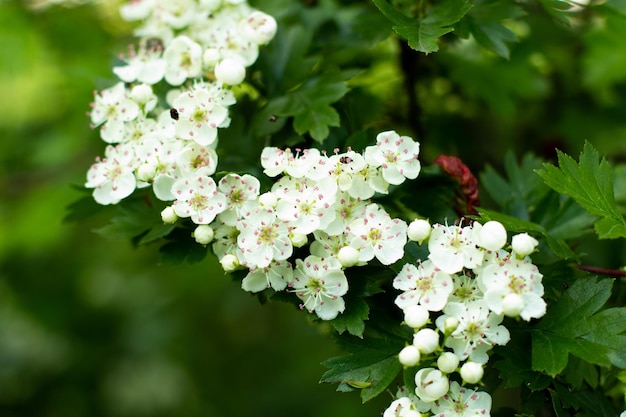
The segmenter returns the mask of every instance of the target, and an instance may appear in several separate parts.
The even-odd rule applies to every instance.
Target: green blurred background
[[[157,247],[133,248],[130,242],[108,241],[92,231],[106,222],[100,216],[80,223],[62,223],[67,206],[84,195],[73,186],[81,186],[92,159],[104,150],[86,115],[95,89],[105,88],[115,82],[110,69],[116,55],[126,50],[131,28],[119,21],[115,0],[70,8],[57,6],[34,11],[26,2],[3,0],[0,8],[0,417],[147,416],[376,416],[387,406],[389,397],[383,396],[361,407],[357,393],[337,394],[334,386],[318,385],[324,359],[340,354],[323,327],[311,324],[305,314],[297,314],[292,305],[273,303],[263,306],[224,275],[211,258],[191,266],[159,265]],[[599,26],[590,24],[582,29],[558,26],[541,13],[525,36],[508,61],[471,50],[419,58],[423,81],[414,86],[422,105],[422,125],[426,163],[441,151],[459,155],[476,171],[486,162],[500,168],[503,153],[509,148],[519,153],[532,149],[543,156],[554,157],[554,145],[576,154],[586,138],[617,162],[626,156],[626,18],[616,15]],[[625,264],[622,249],[603,251],[596,263],[608,268]]]

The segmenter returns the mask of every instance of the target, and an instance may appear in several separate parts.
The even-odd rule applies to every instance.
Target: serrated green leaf
[[[332,106],[321,104],[311,108],[306,111],[296,115],[294,119],[294,130],[301,135],[309,132],[313,139],[320,143],[328,136],[330,126],[340,126],[340,118],[338,113]]]
[[[369,315],[369,307],[366,301],[361,297],[352,297],[352,299],[346,298],[346,310],[336,318],[330,322],[337,332],[341,334],[346,331],[350,334],[361,338],[365,329],[365,320],[367,320]]]
[[[364,387],[361,392],[361,398],[363,402],[367,402],[384,391],[400,372],[402,368],[397,356],[404,343],[398,340],[366,339],[355,339],[353,343],[348,342],[352,353],[347,355],[324,360],[323,365],[330,369],[324,373],[320,382],[329,383],[335,383],[346,384],[351,387]],[[344,342],[351,339],[343,338]]]
[[[437,3],[430,6],[423,15],[415,19],[408,17],[397,10],[385,0],[373,0],[375,4],[383,14],[392,22],[394,31],[408,42],[409,46],[415,50],[426,53],[436,52],[439,48],[438,43],[438,38],[454,30],[452,26],[460,20],[472,7],[472,3],[467,0],[445,0]]]
[[[532,332],[532,370],[545,372],[552,376],[556,376],[566,367],[569,353],[590,363],[607,367],[611,365],[626,368],[626,308],[613,308],[598,312],[611,296],[612,280],[608,279],[598,281],[590,277],[576,281],[550,309]]]
[[[558,167],[545,163],[543,169],[537,170],[538,175],[544,180],[546,184],[558,192],[572,197],[589,213],[606,218],[596,222],[595,226],[600,238],[607,238],[626,237],[626,222],[620,212],[615,201],[612,175],[610,165],[604,158],[600,159],[599,154],[590,143],[586,142],[578,162],[565,153],[558,151]]]

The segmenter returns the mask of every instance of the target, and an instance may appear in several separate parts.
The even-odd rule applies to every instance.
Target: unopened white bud
[[[276,195],[271,192],[268,192],[261,194],[258,199],[261,206],[265,208],[275,208],[278,201],[278,199]]]
[[[226,254],[220,259],[220,263],[225,272],[232,272],[239,268],[240,267],[240,263],[238,258],[234,255],[230,254]]]
[[[505,228],[500,222],[496,221],[489,221],[484,224],[480,230],[480,246],[488,250],[495,251],[499,250],[506,244],[507,240],[507,233]]]
[[[218,49],[214,48],[208,48],[204,51],[203,56],[203,63],[205,67],[212,68],[216,65],[220,58],[220,54]]]
[[[399,360],[402,365],[409,367],[415,366],[419,363],[421,356],[419,351],[416,347],[412,345],[408,345],[401,350],[399,354]]]
[[[351,246],[343,246],[338,252],[337,257],[339,261],[344,268],[350,267],[356,265],[359,259],[359,251],[355,248]]]
[[[136,174],[137,179],[141,181],[147,182],[153,180],[156,174],[156,167],[153,165],[148,163],[144,163],[138,167]]]
[[[413,343],[419,350],[421,353],[426,354],[434,352],[439,345],[439,333],[434,330],[429,328],[425,328],[420,330],[414,334]]]
[[[412,305],[404,310],[404,320],[407,325],[415,329],[423,327],[428,321],[430,317],[429,311],[424,307],[420,305]]]
[[[273,39],[277,30],[277,22],[273,17],[265,13],[259,11],[255,11],[246,19],[241,21],[240,26],[241,34],[249,41],[259,45],[264,44]]]
[[[154,95],[152,89],[149,85],[145,84],[140,84],[133,87],[130,93],[130,98],[138,103],[146,103],[152,99]]]
[[[444,331],[446,335],[448,335],[452,333],[457,328],[459,324],[459,320],[455,317],[450,316],[452,317],[447,317],[444,322]]]
[[[466,362],[461,366],[460,370],[460,374],[463,380],[464,381],[471,384],[476,384],[482,379],[484,372],[483,366],[481,364],[474,362]]]
[[[175,223],[178,219],[178,217],[173,208],[173,207],[169,206],[162,210],[161,215],[162,221],[167,224],[171,224]]]
[[[502,300],[502,313],[509,317],[518,317],[521,312],[525,307],[525,303],[522,297],[518,294],[514,293],[510,293],[505,296]]]
[[[526,233],[516,235],[512,237],[512,249],[518,256],[522,258],[529,255],[534,251],[537,246],[539,242],[531,236]]]
[[[307,235],[299,233],[291,233],[289,236],[293,246],[297,248],[304,246],[308,241],[308,239]]]
[[[410,223],[408,227],[407,234],[409,240],[418,242],[420,244],[429,237],[432,229],[430,224],[427,220],[421,219],[416,219]]]
[[[193,236],[198,244],[206,245],[213,241],[214,236],[214,232],[211,226],[207,225],[200,225],[196,227],[193,233]]]
[[[460,361],[457,355],[451,352],[443,352],[439,357],[437,361],[437,365],[440,370],[445,373],[451,373],[455,371],[458,366]]]
[[[231,85],[236,85],[240,84],[245,80],[246,70],[244,66],[239,60],[231,58],[227,58],[219,62],[215,67],[215,76],[218,80],[224,84]]]

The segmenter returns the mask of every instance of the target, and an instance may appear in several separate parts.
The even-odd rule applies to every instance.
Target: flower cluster
[[[429,413],[439,417],[489,415],[491,400],[489,394],[464,387],[451,378],[457,371],[463,384],[476,384],[481,381],[484,367],[489,358],[489,351],[496,345],[505,345],[510,339],[509,331],[502,323],[505,316],[527,320],[542,317],[546,311],[546,304],[543,298],[542,276],[528,255],[533,252],[538,242],[526,233],[512,237],[511,251],[506,250],[507,232],[500,222],[490,221],[482,225],[476,222],[468,226],[435,224],[431,227],[424,219],[411,223],[409,236],[420,242],[428,240],[429,258],[417,264],[405,264],[393,282],[393,287],[401,291],[395,302],[404,312],[404,323],[414,329],[413,342],[399,352],[399,360],[406,367],[415,368],[415,392],[409,394],[405,389],[387,410],[385,416],[421,415],[412,413]]]
[[[90,114],[92,125],[98,127],[102,140],[108,144],[103,158],[97,158],[87,175],[86,188],[93,188],[94,199],[101,204],[115,204],[132,194],[136,188],[152,186],[156,197],[164,201],[183,200],[175,209],[202,224],[209,223],[219,211],[221,200],[214,195],[216,184],[211,176],[216,170],[218,159],[216,152],[218,129],[230,126],[229,108],[236,100],[231,88],[244,82],[247,67],[256,61],[260,46],[270,41],[276,32],[276,22],[273,17],[252,8],[245,1],[227,0],[204,1],[188,0],[134,0],[121,7],[122,17],[129,21],[142,20],[134,34],[140,38],[138,47],[131,46],[123,65],[114,67],[113,71],[120,81],[112,87],[96,93]],[[164,100],[154,93],[156,84],[165,84],[168,89]],[[161,106],[167,101],[167,109]]]
[[[376,193],[386,193],[391,184],[400,184],[407,178],[415,178],[420,170],[418,143],[393,131],[378,133],[376,145],[367,147],[362,154],[351,150],[328,155],[314,149],[290,151],[269,147],[264,149],[261,156],[261,164],[266,175],[278,178],[269,191],[261,194],[258,179],[248,175],[229,174],[220,180],[216,195],[206,197],[206,201],[222,201],[222,195],[227,202],[218,208],[220,212],[210,226],[213,230],[213,249],[226,271],[244,267],[249,271],[242,283],[243,290],[257,292],[270,287],[277,291],[287,289],[294,292],[302,301],[302,307],[326,320],[333,319],[346,308],[342,296],[348,291],[348,283],[343,270],[348,267],[367,263],[375,258],[384,265],[392,264],[402,257],[407,239],[407,225],[403,220],[393,219],[380,205],[367,201]],[[188,217],[188,213],[177,209],[182,205],[189,211],[189,199],[196,202],[196,196],[201,192],[197,186],[195,194],[186,189],[178,195],[172,207],[179,216]],[[310,255],[295,261],[295,268],[290,261],[295,248],[308,245]]]

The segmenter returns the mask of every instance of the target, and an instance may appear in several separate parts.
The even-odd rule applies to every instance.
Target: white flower
[[[263,268],[269,266],[272,261],[278,261],[287,259],[293,253],[293,246],[289,236],[289,228],[287,224],[276,217],[275,213],[270,210],[257,209],[247,214],[237,222],[237,228],[240,232],[237,238],[238,245],[242,252],[246,265],[254,266],[258,268]]]
[[[201,76],[202,66],[202,47],[187,36],[182,35],[175,38],[168,43],[163,53],[163,58],[166,62],[165,75],[164,77],[168,84],[175,86],[181,85],[187,78],[193,78]]]
[[[415,406],[409,397],[400,397],[392,402],[388,408],[384,411],[382,417],[419,417],[422,415],[415,410]]]
[[[105,151],[105,157],[101,159],[98,158],[88,171],[85,187],[90,188],[94,188],[93,195],[96,202],[103,205],[116,204],[122,199],[130,195],[135,190],[137,183],[135,176],[133,172],[137,164],[137,160],[134,153],[133,148],[127,145],[121,144],[115,147],[108,145]]]
[[[191,91],[182,93],[174,102],[174,107],[177,111],[180,119],[176,122],[175,131],[177,136],[184,139],[192,140],[202,146],[210,146],[216,141],[217,135],[217,129],[227,120],[228,114],[228,110],[223,106],[215,102],[214,98],[208,90],[202,86],[199,86]]]
[[[477,280],[466,275],[455,275],[457,274],[451,276],[453,281],[453,290],[449,297],[448,302],[468,303],[483,299],[483,294],[478,285]]]
[[[140,113],[139,105],[129,97],[123,83],[120,82],[111,88],[101,91],[100,94],[96,94],[91,113],[91,121],[96,126],[103,125],[100,132],[102,139],[108,143],[114,143],[121,142],[124,135],[124,124],[136,118]]]
[[[274,261],[268,266],[261,268],[252,268],[242,282],[242,288],[246,291],[255,293],[264,290],[268,288],[272,288],[276,291],[284,290],[293,280],[293,272],[292,265],[286,261]]]
[[[295,178],[301,178],[319,161],[320,153],[316,148],[306,149],[302,151],[296,149],[296,155],[288,148],[284,150],[273,147],[266,147],[262,150],[261,157],[261,164],[264,169],[265,176],[274,177],[284,173]]]
[[[447,273],[452,274],[459,272],[464,268],[473,268],[481,264],[483,260],[484,252],[477,247],[477,243],[473,238],[473,231],[471,227],[447,226],[438,224],[434,225],[428,243],[429,253],[429,259],[434,263],[436,267]]]
[[[398,135],[394,130],[378,133],[376,146],[371,146],[366,148],[364,154],[365,160],[371,165],[377,167],[382,167],[382,174],[384,179],[391,184],[397,185],[403,183],[405,178],[414,179],[418,176],[421,166],[418,159],[419,153],[419,143],[414,141],[412,138]]]
[[[437,400],[432,408],[432,413],[438,417],[489,417],[491,408],[492,401],[490,395],[485,392],[478,392],[474,390],[470,390],[460,386],[455,380],[450,385],[449,393]]]
[[[259,196],[260,184],[258,179],[248,174],[242,176],[232,173],[223,177],[219,182],[218,189],[226,196],[228,204],[228,209],[222,213],[221,218],[226,224],[235,225],[236,221],[242,216],[244,212],[249,212],[254,209],[258,203],[257,198]]]
[[[415,381],[416,387],[415,392],[419,399],[427,403],[435,401],[445,395],[449,389],[449,380],[439,369],[431,368],[423,368],[418,371],[415,376]]]
[[[542,297],[545,290],[541,282],[542,275],[529,258],[518,259],[512,255],[497,262],[493,262],[486,266],[478,276],[477,281],[484,294],[485,302],[490,309],[497,314],[507,313],[512,316],[520,316],[528,322],[531,318],[540,318],[546,313],[546,304]]]
[[[148,50],[140,47],[139,51],[130,50],[128,58],[125,58],[126,65],[113,67],[113,71],[123,82],[130,83],[135,81],[152,85],[157,83],[162,80],[165,74],[166,66],[166,62],[162,57],[162,50],[158,49],[152,49]]]
[[[172,185],[172,192],[176,199],[173,205],[176,214],[180,217],[191,217],[192,221],[197,224],[207,224],[212,222],[216,216],[227,208],[227,204],[226,199],[223,194],[219,193],[213,178],[203,175],[199,175],[193,178],[181,178]]]
[[[539,242],[534,238],[526,233],[516,235],[512,237],[512,248],[516,255],[522,258],[531,254],[535,249]]]
[[[306,309],[310,312],[315,312],[322,320],[331,320],[344,311],[345,307],[345,303],[342,297],[348,290],[348,283],[344,273],[339,262],[331,258],[327,259],[311,255],[303,260],[296,258],[296,268],[294,271],[293,288],[296,294],[303,302],[301,307]]]
[[[458,320],[458,325],[452,333],[446,338],[445,346],[452,348],[455,354],[462,360],[469,358],[471,361],[484,364],[488,361],[487,351],[495,345],[505,345],[510,339],[509,331],[504,326],[500,325],[503,319],[503,315],[497,315],[490,311],[484,303],[478,301],[468,304],[450,303],[442,310],[445,314],[437,318],[436,323],[438,328],[443,332],[446,319],[451,316]]]
[[[395,303],[403,310],[412,305],[419,304],[431,311],[441,311],[446,304],[449,296],[453,290],[453,282],[450,275],[436,268],[432,262],[428,260],[416,266],[413,264],[405,264],[400,272],[393,281],[394,288],[405,291],[396,298]]]
[[[330,208],[335,214],[332,221],[329,222],[322,230],[330,235],[334,235],[343,234],[352,222],[361,217],[365,211],[367,204],[366,202],[354,199],[346,192],[338,191],[334,201]]]
[[[243,37],[249,41],[258,44],[265,44],[272,40],[277,30],[277,24],[275,19],[271,16],[260,11],[254,11],[244,20],[240,21],[239,28]]]
[[[404,221],[397,219],[392,219],[386,211],[376,204],[369,204],[366,208],[362,216],[351,223],[348,230],[352,238],[349,245],[359,249],[361,254],[360,261],[367,262],[375,257],[382,263],[386,265],[392,264],[404,256],[404,246],[407,240],[406,232],[407,226]]]

